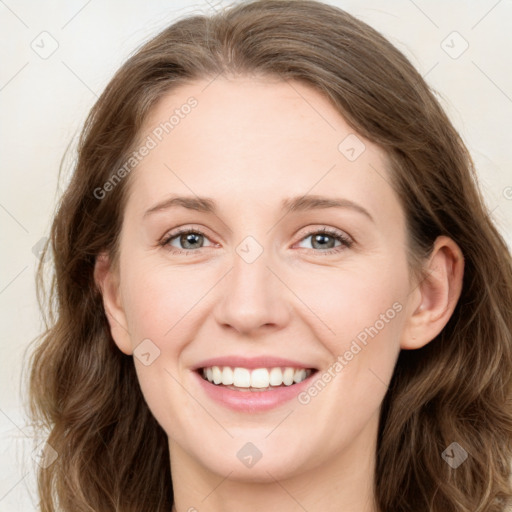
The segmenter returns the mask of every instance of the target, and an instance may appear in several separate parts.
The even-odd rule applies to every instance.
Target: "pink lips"
[[[251,369],[260,368],[287,367],[313,369],[310,365],[287,359],[268,356],[253,358],[247,358],[236,356],[228,357],[221,357],[205,360],[194,366],[191,373],[207,397],[221,405],[238,412],[254,413],[267,411],[287,403],[308,387],[318,372],[314,372],[302,382],[287,386],[282,386],[263,391],[237,391],[224,386],[211,383],[202,377],[200,369],[205,367],[220,366],[241,367]]]

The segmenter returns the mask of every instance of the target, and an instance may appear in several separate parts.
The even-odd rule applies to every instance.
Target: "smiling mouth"
[[[238,391],[251,391],[255,392],[268,391],[279,388],[292,386],[301,382],[308,378],[318,370],[311,368],[276,367],[251,369],[241,367],[219,366],[213,366],[211,367],[199,368],[197,371],[203,379],[215,385]]]

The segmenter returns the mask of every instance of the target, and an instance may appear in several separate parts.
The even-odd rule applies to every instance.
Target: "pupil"
[[[332,239],[329,241],[334,242],[334,239],[328,235],[322,234],[317,234],[314,238],[313,245],[313,247],[315,243],[320,243],[320,247],[322,248],[323,247],[324,248],[328,246],[328,248],[332,248],[333,246],[331,242],[330,244],[328,240],[325,244],[326,239]]]
[[[187,234],[182,236],[182,244],[184,247],[188,247],[189,245],[193,245],[198,242],[199,235],[193,233],[189,233]]]

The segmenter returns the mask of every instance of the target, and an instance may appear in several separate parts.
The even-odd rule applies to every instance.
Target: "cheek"
[[[139,338],[151,338],[161,349],[169,344],[167,340],[172,339],[176,340],[176,334],[186,323],[186,316],[200,296],[196,278],[188,272],[167,268],[159,264],[149,264],[145,265],[131,265],[126,273],[123,290],[123,302],[132,342],[136,343]]]
[[[338,354],[347,349],[347,344],[357,337],[364,343],[365,338],[371,339],[378,334],[384,337],[396,338],[402,326],[400,312],[404,307],[408,291],[408,280],[407,272],[401,264],[390,265],[383,261],[374,261],[364,264],[341,269],[326,268],[313,274],[300,272],[295,274],[295,285],[294,290],[305,306],[304,313],[308,316],[315,314],[314,323],[319,326],[319,333],[332,353]]]
[[[405,319],[405,303],[408,291],[408,276],[406,266],[373,260],[363,267],[337,272],[330,269],[323,275],[304,281],[297,292],[310,309],[319,316],[311,321],[319,326],[316,335],[330,354],[331,364],[325,375],[325,381],[332,392],[323,394],[324,399],[328,396],[335,400],[332,408],[348,407],[356,425],[361,426],[367,419],[366,415],[379,407],[391,378],[400,349],[400,339]],[[327,415],[323,420],[328,421],[327,409],[318,413]],[[311,400],[317,392],[311,389]],[[310,397],[304,396],[304,402],[308,401]]]
[[[148,265],[144,267],[130,266],[130,272],[126,274],[124,292],[126,299],[124,305],[134,352],[134,362],[140,387],[146,402],[153,415],[166,432],[171,432],[178,416],[184,422],[192,422],[190,397],[183,392],[180,359],[183,349],[194,336],[191,327],[195,329],[199,322],[194,321],[194,311],[193,306],[197,301],[200,290],[192,285],[194,281],[189,274],[155,265]],[[139,355],[150,352],[149,365]]]

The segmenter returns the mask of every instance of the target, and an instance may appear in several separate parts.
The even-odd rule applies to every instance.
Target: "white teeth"
[[[233,380],[233,370],[229,367],[225,367],[223,368],[222,377],[222,384],[225,385],[232,385],[234,381]]]
[[[219,367],[217,366],[213,366],[212,369],[213,378],[213,382],[216,384],[220,384],[222,380],[222,373]]]
[[[251,372],[251,387],[260,388],[265,388],[269,386],[269,374],[268,370],[264,368],[259,368],[261,369],[256,369]]]
[[[226,366],[225,367],[213,366],[214,367],[203,368],[202,374],[205,379],[217,385],[234,386],[240,388],[250,388],[256,390],[285,385],[286,386],[301,382],[311,375],[312,371],[304,368],[294,368],[290,367],[282,368],[278,367],[270,368],[259,368],[251,370],[246,368],[238,367],[233,368]]]
[[[238,367],[234,369],[233,376],[233,385],[237,387],[247,387],[247,388],[251,386],[251,382],[250,371],[247,369]]]
[[[283,381],[283,375],[281,369],[282,368],[272,368],[270,372],[269,379],[269,381],[270,385],[274,386],[278,386],[282,385]]]
[[[304,369],[298,369],[296,370],[295,370],[293,379],[295,383],[299,383],[300,382],[306,378],[306,370]]]
[[[283,383],[288,386],[292,384],[293,384],[294,369],[289,367],[287,367],[283,373]]]

